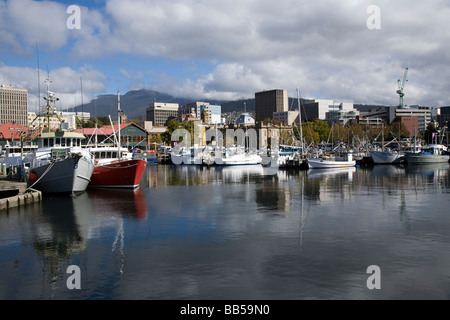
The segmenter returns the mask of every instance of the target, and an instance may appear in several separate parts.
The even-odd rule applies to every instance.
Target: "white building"
[[[248,113],[242,113],[236,120],[235,122],[237,126],[250,126],[255,125],[255,119]]]

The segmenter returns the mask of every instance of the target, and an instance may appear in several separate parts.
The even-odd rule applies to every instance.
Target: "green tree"
[[[168,122],[166,131],[162,134],[161,133],[161,137],[162,141],[168,144],[171,144],[171,139],[173,131],[174,131],[180,127],[180,124],[178,120],[176,119],[172,119]]]
[[[317,142],[324,141],[327,139],[330,131],[330,128],[326,122],[322,120],[317,119],[313,121],[309,124],[312,126],[313,131],[315,131],[318,135],[319,137]]]

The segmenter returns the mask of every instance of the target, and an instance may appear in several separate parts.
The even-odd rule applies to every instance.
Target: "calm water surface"
[[[149,165],[139,190],[90,190],[76,197],[45,197],[41,203],[0,213],[0,299],[289,299],[450,299],[450,187],[449,164],[429,166],[381,166],[334,171],[279,171],[274,175],[265,168],[253,166],[203,169],[191,166]],[[66,283],[71,274],[66,271],[71,264],[80,267],[81,290],[69,290]],[[381,289],[369,290],[366,283],[371,274],[366,273],[369,265],[379,265]]]

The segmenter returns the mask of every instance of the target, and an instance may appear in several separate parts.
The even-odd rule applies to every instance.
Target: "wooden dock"
[[[27,189],[27,185],[26,182],[22,182],[6,179],[2,176],[0,179],[0,212],[16,207],[28,205],[32,203],[38,202],[42,201],[42,194],[40,191],[33,189]]]

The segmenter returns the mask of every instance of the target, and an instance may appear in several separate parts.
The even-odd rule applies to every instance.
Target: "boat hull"
[[[251,165],[256,165],[261,164],[262,160],[262,158],[258,155],[247,155],[243,156],[239,155],[236,155],[228,157],[221,158],[223,157],[218,157],[214,159],[215,165],[228,166]]]
[[[91,160],[84,157],[79,158],[75,157],[69,157],[65,159],[48,163],[31,169],[30,172],[30,178],[27,186],[45,193],[74,194],[81,193],[85,191],[89,183],[94,169],[94,165]]]
[[[310,169],[319,168],[325,169],[326,168],[344,168],[353,167],[357,164],[355,160],[346,161],[332,160],[327,160],[315,158],[308,158],[308,166]]]
[[[398,162],[402,159],[402,155],[401,155],[397,153],[382,151],[377,151],[373,150],[369,152],[371,153],[370,154],[375,165],[376,164],[389,164]]]
[[[133,189],[139,187],[139,186],[147,165],[147,161],[140,159],[135,159],[131,160],[126,160],[108,164],[96,165],[95,167],[88,187],[117,188],[129,188]]]
[[[437,155],[433,154],[413,153],[406,153],[405,158],[407,163],[413,164],[417,164],[438,163],[448,163],[450,159],[450,155]]]

